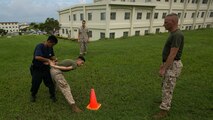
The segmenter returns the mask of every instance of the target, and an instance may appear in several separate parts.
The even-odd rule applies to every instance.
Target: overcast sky
[[[58,15],[57,11],[63,8],[82,3],[91,3],[94,1],[92,0],[0,0],[0,22],[44,22],[48,17],[56,19],[58,19]]]

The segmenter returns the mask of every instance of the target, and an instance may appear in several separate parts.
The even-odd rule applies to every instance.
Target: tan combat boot
[[[73,112],[79,113],[84,112],[79,108],[78,108],[76,104],[72,104],[71,107]]]
[[[154,115],[153,118],[157,120],[161,119],[167,116],[168,115],[168,111],[164,110],[161,110],[161,111]]]

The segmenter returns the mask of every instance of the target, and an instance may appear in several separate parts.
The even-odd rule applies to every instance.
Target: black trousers
[[[45,66],[46,67],[36,67],[32,65],[30,67],[30,71],[32,78],[32,84],[31,88],[30,92],[31,90],[31,95],[34,96],[36,96],[37,93],[39,88],[42,81],[43,79],[43,81],[45,85],[45,86],[49,88],[49,92],[52,98],[53,97],[55,96],[55,86],[52,80],[50,73],[50,68]]]

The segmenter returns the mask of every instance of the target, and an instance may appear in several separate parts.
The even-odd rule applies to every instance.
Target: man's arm
[[[73,67],[71,66],[66,67],[64,66],[60,66],[56,65],[54,61],[50,61],[50,66],[57,69],[64,71],[68,71],[73,69]]]
[[[49,63],[50,61],[50,59],[42,57],[43,56],[35,56],[35,59],[39,61],[41,61],[45,63]]]
[[[162,78],[165,74],[166,69],[172,64],[177,53],[179,49],[180,48],[171,48],[170,53],[166,61],[163,65],[161,65],[159,72],[160,76],[162,76]]]

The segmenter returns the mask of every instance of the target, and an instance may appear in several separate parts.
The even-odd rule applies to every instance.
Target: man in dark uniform
[[[167,116],[168,113],[171,107],[171,102],[173,94],[174,89],[176,84],[176,81],[180,74],[183,66],[181,59],[184,43],[184,36],[182,32],[178,29],[178,18],[177,14],[171,13],[173,14],[170,14],[165,17],[164,24],[165,29],[169,31],[171,33],[170,34],[165,44],[162,54],[162,64],[160,67],[159,74],[162,78],[163,76],[162,89],[162,101],[159,107],[160,107],[160,112],[153,116],[156,119],[160,119]]]
[[[47,41],[46,41],[43,43],[38,44],[35,49],[34,52],[32,63],[30,70],[32,78],[31,94],[31,102],[35,102],[36,98],[36,95],[38,91],[40,85],[43,79],[44,84],[49,88],[50,97],[53,101],[54,102],[56,101],[55,92],[55,87],[53,82],[51,78],[50,72],[50,68],[49,64],[51,61],[52,60],[56,61],[55,54],[54,56],[53,46],[57,44],[58,41],[56,37],[52,35],[48,37]]]

